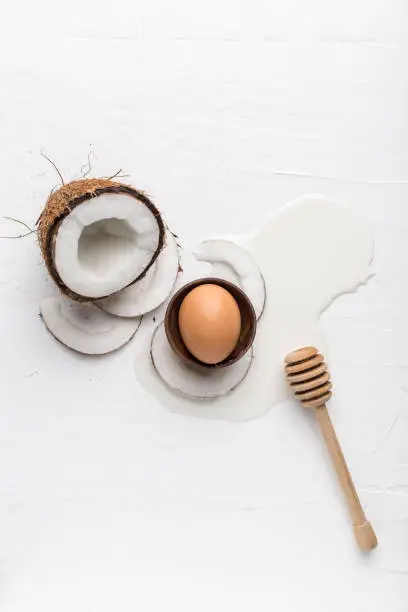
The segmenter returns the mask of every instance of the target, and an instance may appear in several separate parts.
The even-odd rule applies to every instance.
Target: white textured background
[[[176,610],[180,612],[278,611],[403,612],[408,608],[408,295],[406,275],[408,249],[407,4],[402,0],[356,0],[174,1],[57,2],[41,0],[4,3],[0,23],[1,213],[34,223],[56,176],[39,153],[42,149],[56,161],[67,179],[79,175],[90,151],[94,175],[108,175],[123,167],[135,185],[150,192],[172,226],[187,243],[218,233],[240,233],[298,194],[319,190],[348,202],[367,219],[376,237],[376,276],[355,295],[342,297],[323,317],[331,346],[331,367],[337,390],[330,409],[363,502],[379,536],[380,548],[367,558],[356,551],[344,505],[313,420],[292,402],[275,408],[264,418],[243,425],[171,415],[137,385],[133,372],[135,344],[107,358],[90,360],[68,352],[46,334],[37,316],[38,300],[50,290],[34,238],[0,241],[1,324],[0,493],[0,608],[6,612],[76,612]],[[19,229],[1,222],[2,234]]]

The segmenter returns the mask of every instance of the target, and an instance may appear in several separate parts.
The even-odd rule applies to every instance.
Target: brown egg
[[[204,284],[195,288],[188,293],[181,304],[179,312],[179,328],[183,342],[192,355],[201,362],[208,364],[216,364],[228,357],[235,347],[240,336],[241,324],[241,317],[239,308],[235,300],[227,290],[215,284]]]

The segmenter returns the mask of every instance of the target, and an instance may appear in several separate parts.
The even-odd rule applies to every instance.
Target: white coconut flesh
[[[149,265],[158,247],[160,236],[159,228],[154,214],[144,203],[125,193],[105,193],[79,204],[62,220],[55,237],[54,254],[54,261],[57,272],[66,286],[76,294],[92,298],[103,297],[114,293],[127,286],[138,278]]]
[[[210,400],[224,395],[234,390],[245,378],[250,368],[253,355],[252,348],[237,362],[227,367],[214,369],[203,367],[198,364],[189,365],[174,353],[169,344],[165,332],[163,323],[156,328],[152,338],[150,352],[153,365],[158,375],[169,388],[182,395],[199,400]]]
[[[266,298],[265,284],[263,277],[256,263],[248,251],[238,244],[231,241],[219,239],[214,239],[201,242],[194,250],[194,254],[197,259],[201,261],[205,261],[211,263],[211,271],[210,276],[221,278],[237,284],[246,294],[252,302],[258,320],[263,312]]]
[[[123,319],[112,317],[90,304],[80,304],[62,296],[44,299],[40,304],[40,313],[45,325],[52,335],[63,344],[77,352],[92,355],[99,355],[111,352],[126,344],[134,335],[139,327],[141,319]]]
[[[163,303],[170,294],[175,284],[179,270],[179,254],[176,239],[168,229],[165,235],[165,244],[159,256],[142,279],[108,298],[104,298],[95,302],[98,307],[111,314],[122,317],[131,317],[140,316],[155,309]]]

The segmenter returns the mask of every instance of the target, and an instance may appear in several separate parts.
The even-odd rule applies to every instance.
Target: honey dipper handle
[[[374,531],[371,525],[367,520],[349,471],[337,437],[330,418],[329,414],[325,405],[314,409],[324,439],[331,456],[337,475],[346,498],[353,523],[353,528],[356,540],[361,550],[366,551],[370,550],[376,547],[377,543],[377,539]]]

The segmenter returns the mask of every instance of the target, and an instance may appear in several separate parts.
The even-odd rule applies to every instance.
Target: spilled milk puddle
[[[324,354],[326,344],[320,325],[321,314],[341,294],[354,291],[369,278],[374,246],[371,234],[360,220],[347,208],[322,195],[301,196],[266,219],[265,223],[248,235],[227,238],[231,242],[243,246],[256,263],[263,277],[266,296],[265,305],[245,276],[245,260],[242,270],[233,269],[225,261],[217,262],[215,256],[210,263],[199,260],[202,247],[197,247],[197,258],[191,253],[183,253],[182,264],[183,272],[177,281],[176,289],[193,279],[206,276],[217,276],[239,284],[247,292],[255,291],[253,299],[255,308],[260,316],[253,351],[231,368],[240,368],[239,372],[230,371],[206,374],[204,389],[225,391],[226,381],[220,381],[220,376],[229,377],[229,388],[235,387],[231,392],[212,399],[193,399],[176,392],[175,388],[187,393],[197,391],[194,380],[195,372],[179,362],[166,343],[163,329],[159,327],[164,317],[165,305],[153,314],[145,317],[144,325],[150,326],[147,340],[138,352],[136,363],[136,376],[141,385],[167,409],[201,418],[245,421],[261,416],[275,404],[286,399],[288,395],[284,377],[283,356],[297,347],[315,344]],[[171,381],[171,387],[160,378],[156,370],[159,362],[166,370],[167,382]],[[155,338],[153,358],[151,354],[152,338]],[[235,378],[238,386],[233,385]]]

